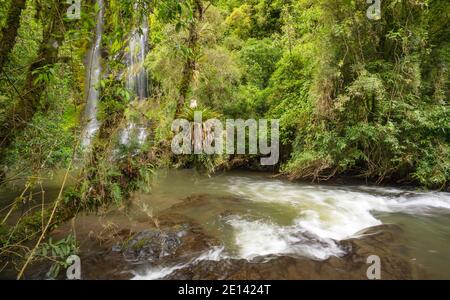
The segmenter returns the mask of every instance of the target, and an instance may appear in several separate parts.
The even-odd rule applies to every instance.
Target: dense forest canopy
[[[449,177],[448,125],[449,5],[447,1],[381,1],[381,19],[370,19],[365,15],[370,5],[362,1],[268,1],[264,0],[236,1],[173,0],[163,1],[105,1],[105,31],[102,41],[102,62],[103,68],[99,117],[110,131],[138,112],[154,122],[154,145],[170,139],[170,121],[182,111],[189,99],[197,99],[203,109],[216,113],[222,117],[281,119],[282,159],[278,169],[292,178],[323,180],[343,173],[379,181],[388,180],[413,181],[433,188],[445,186]],[[85,58],[95,34],[96,15],[100,6],[94,1],[81,1],[81,19],[70,19],[66,15],[69,6],[62,1],[3,1],[0,9],[1,21],[0,101],[2,168],[4,173],[31,172],[67,167],[82,127],[82,112],[85,105]],[[137,109],[121,75],[124,69],[124,54],[128,49],[127,39],[132,29],[141,25],[144,16],[150,28],[145,66],[151,83],[151,91],[146,103]],[[189,158],[180,165],[207,165],[212,169],[231,158]]]

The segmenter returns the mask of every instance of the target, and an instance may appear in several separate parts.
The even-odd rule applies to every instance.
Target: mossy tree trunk
[[[199,38],[198,25],[203,19],[204,10],[202,0],[195,0],[193,7],[193,17],[189,25],[189,30],[187,43],[187,47],[190,51],[186,58],[186,60],[183,69],[182,77],[179,90],[179,97],[177,105],[176,114],[177,115],[180,113],[184,105],[189,89],[190,85],[192,81],[197,62],[199,49]]]
[[[26,0],[13,0],[10,5],[8,14],[6,24],[2,31],[2,38],[0,42],[0,76],[2,76],[3,70],[10,52],[11,52],[14,46],[20,24],[20,20],[22,12],[26,5]]]
[[[58,51],[64,39],[65,29],[62,12],[64,11],[65,1],[58,1],[48,9],[38,5],[37,15],[48,20],[43,30],[43,39],[38,51],[37,59],[28,67],[24,90],[20,96],[18,103],[11,108],[7,113],[7,122],[2,125],[2,130],[0,134],[0,167],[4,164],[4,152],[12,143],[19,132],[21,132],[32,119],[34,115],[40,107],[40,99],[46,87],[46,82],[37,80],[40,71],[44,68],[52,68],[58,60]],[[4,169],[0,168],[0,184],[5,175]],[[21,1],[12,1],[16,3]],[[20,25],[16,24],[17,28]]]

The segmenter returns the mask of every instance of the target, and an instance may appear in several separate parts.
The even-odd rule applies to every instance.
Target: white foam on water
[[[325,259],[333,255],[339,256],[343,252],[334,242],[349,238],[363,229],[382,224],[380,220],[375,217],[374,212],[384,212],[388,213],[399,212],[411,214],[428,214],[450,212],[450,197],[449,193],[433,192],[407,192],[399,189],[369,188],[365,190],[357,187],[339,187],[296,184],[278,180],[258,180],[241,177],[230,177],[230,190],[233,195],[252,201],[289,204],[298,210],[298,216],[291,226],[279,226],[275,224],[258,220],[246,220],[238,217],[229,221],[235,232],[235,243],[240,249],[240,257],[248,259],[269,254],[297,254],[319,259]],[[307,232],[317,237],[317,243],[309,243],[305,241],[297,241],[299,232]]]
[[[243,258],[249,260],[259,256],[289,254],[294,254],[319,260],[324,260],[331,256],[339,256],[345,253],[332,239],[322,239],[318,237],[306,236],[303,233],[297,226],[279,226],[269,222],[257,221],[251,221],[237,217],[229,219],[228,223],[235,229],[235,242],[239,249],[238,258]]]
[[[151,268],[147,269],[145,274],[141,275],[136,273],[132,280],[153,280],[162,279],[177,270],[185,268],[189,264],[180,264],[175,266],[167,267],[159,267]]]
[[[194,264],[196,264],[202,261],[219,261],[224,258],[227,258],[224,254],[224,247],[217,246],[210,249],[202,253],[187,263],[174,265],[175,266],[160,267],[156,267],[150,268],[146,270],[145,274],[134,273],[132,280],[153,280],[162,279],[167,276],[180,269],[182,269]]]
[[[222,246],[216,246],[198,256],[199,257],[195,258],[193,262],[196,263],[200,262],[201,261],[219,261],[222,259],[227,257],[225,253],[224,252],[225,248]]]
[[[430,215],[438,213],[446,213],[450,212],[450,194],[442,192],[432,192],[428,193],[406,193],[406,195],[401,194],[388,200],[388,205],[392,212],[401,212],[410,214],[423,215]]]
[[[294,255],[306,257],[317,260],[324,260],[332,256],[340,256],[345,254],[344,250],[339,247],[338,241],[350,238],[365,229],[383,223],[376,216],[376,212],[385,213],[403,213],[417,215],[426,215],[450,213],[450,194],[443,192],[426,192],[406,191],[402,189],[359,186],[345,187],[301,184],[278,180],[236,176],[230,176],[225,182],[212,180],[205,186],[214,186],[210,191],[221,190],[227,190],[230,195],[240,199],[257,202],[288,205],[299,213],[291,224],[282,226],[272,221],[271,216],[263,219],[250,215],[241,216],[235,215],[227,216],[225,222],[233,228],[234,241],[237,251],[230,253],[222,247],[216,247],[202,254],[184,265],[149,270],[148,274],[135,279],[153,279],[162,278],[176,270],[203,260],[212,260],[216,261],[226,258],[232,258],[252,260],[260,256]]]

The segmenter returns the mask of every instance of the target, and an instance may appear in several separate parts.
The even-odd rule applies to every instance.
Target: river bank
[[[82,263],[82,277],[86,279],[311,279],[366,279],[367,259],[370,255],[379,255],[382,267],[382,279],[450,278],[449,255],[450,225],[448,219],[450,200],[447,192],[424,192],[404,189],[358,185],[318,185],[290,182],[273,176],[269,173],[238,171],[217,174],[211,177],[190,170],[158,171],[148,193],[134,193],[128,205],[95,215],[82,215],[55,230],[52,235],[55,240],[74,233],[79,244],[79,253]],[[49,265],[32,266],[26,274],[27,278],[45,278]]]

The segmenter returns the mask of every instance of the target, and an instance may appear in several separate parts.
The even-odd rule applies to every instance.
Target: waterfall
[[[95,39],[88,54],[87,61],[86,91],[87,99],[86,107],[84,112],[83,119],[86,124],[82,136],[82,146],[86,148],[86,147],[90,146],[93,137],[98,130],[100,126],[97,116],[99,93],[98,87],[102,70],[101,67],[101,45],[103,30],[103,15],[104,11],[103,0],[98,0],[98,4],[99,10],[97,15],[95,33]]]
[[[144,66],[144,62],[147,51],[148,32],[149,30],[148,24],[148,20],[145,16],[143,19],[143,23],[140,29],[135,30],[131,36],[129,44],[128,71],[128,76],[127,85],[129,89],[134,91],[139,100],[144,99],[148,97],[148,82],[147,73]]]
[[[127,86],[130,91],[132,91],[138,102],[141,102],[148,97],[149,93],[148,80],[147,72],[144,65],[145,57],[148,51],[147,45],[149,29],[147,17],[144,17],[140,28],[133,30],[129,42],[129,50],[127,62]],[[135,138],[139,145],[142,145],[145,141],[147,137],[147,127],[145,123],[145,118],[139,118],[143,120],[138,122],[130,121],[127,126],[122,132],[120,140],[121,144],[128,145],[133,137]]]

